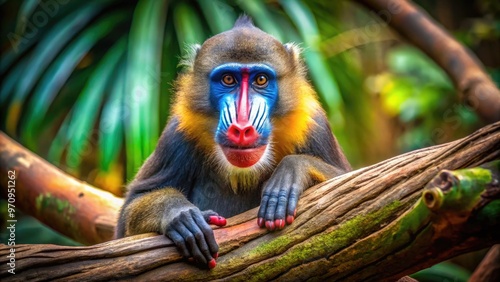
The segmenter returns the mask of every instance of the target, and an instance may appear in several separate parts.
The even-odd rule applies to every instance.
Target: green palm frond
[[[106,89],[111,80],[101,79],[104,77],[112,77],[125,50],[126,43],[125,39],[121,39],[110,48],[89,78],[85,86],[79,95],[72,112],[66,118],[63,123],[68,123],[67,130],[60,130],[56,136],[56,140],[60,138],[64,143],[68,143],[66,162],[68,168],[76,168],[80,165],[82,156],[86,149],[87,143],[92,140],[94,132],[93,128],[99,114],[96,110],[101,106],[106,94]],[[50,151],[55,160],[59,160],[61,152],[61,147],[56,146],[52,146]]]
[[[305,59],[308,65],[311,77],[321,96],[322,100],[327,105],[327,111],[334,114],[333,119],[336,124],[340,124],[341,120],[340,113],[340,109],[343,104],[338,86],[335,78],[326,62],[326,58],[321,54],[320,49],[321,38],[314,15],[305,4],[297,0],[284,0],[279,1],[297,28],[307,47],[304,52]]]
[[[231,28],[236,18],[242,14],[249,14],[258,26],[284,42],[298,42],[305,50],[304,57],[310,71],[310,76],[330,114],[340,114],[343,103],[335,78],[319,48],[320,28],[314,12],[302,0],[272,2],[260,0],[256,1],[156,1],[142,0],[124,3],[114,0],[81,2],[71,1],[54,9],[54,13],[47,16],[48,22],[29,38],[25,36],[29,29],[22,20],[45,12],[39,1],[33,0],[17,5],[13,2],[5,3],[17,9],[16,22],[3,41],[11,46],[3,51],[0,69],[3,79],[0,101],[3,110],[1,129],[18,138],[31,149],[45,156],[52,162],[76,174],[86,171],[85,164],[90,162],[107,174],[115,165],[125,165],[126,177],[131,178],[143,162],[154,149],[160,132],[166,121],[178,62],[189,44],[201,43],[209,37]]]
[[[69,15],[54,26],[42,40],[37,44],[30,57],[30,64],[39,67],[25,68],[14,92],[12,103],[22,103],[30,93],[35,85],[44,73],[42,80],[38,85],[33,94],[26,108],[25,121],[23,125],[22,136],[30,148],[35,149],[36,142],[33,138],[37,131],[53,100],[65,81],[60,78],[63,76],[69,76],[78,62],[77,58],[82,58],[92,46],[97,28],[101,28],[102,24],[86,31],[86,37],[85,34],[78,39],[69,47],[63,51],[63,49],[66,45],[85,25],[91,21],[102,8],[102,5],[89,5],[80,10]],[[18,120],[13,120],[9,123],[13,127],[18,127]],[[48,70],[46,67],[52,64]],[[59,84],[54,80],[60,80]]]
[[[230,29],[236,20],[237,16],[235,9],[226,3],[220,0],[212,1],[198,0],[197,2],[201,9],[204,15],[208,25],[213,35]]]
[[[129,116],[126,120],[125,133],[127,148],[127,172],[132,175],[153,150],[159,135],[159,115],[158,110],[159,99],[160,63],[163,31],[166,19],[167,1],[156,1],[140,0],[137,5],[133,17],[129,42],[129,51],[127,59],[126,90],[125,98],[129,106]]]

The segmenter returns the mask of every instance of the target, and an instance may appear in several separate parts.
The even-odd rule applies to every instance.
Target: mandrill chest
[[[278,99],[277,75],[274,69],[270,66],[258,63],[233,63],[222,64],[214,68],[210,74],[209,98],[211,107],[219,114],[216,131],[213,137],[214,144],[207,156],[211,161],[202,171],[205,175],[199,175],[188,197],[190,201],[202,210],[212,210],[226,217],[232,216],[259,206],[261,198],[261,193],[264,180],[268,179],[275,165],[271,141],[271,117]]]
[[[213,210],[225,217],[230,217],[251,209],[257,207],[260,203],[262,187],[262,183],[258,183],[253,189],[246,189],[235,193],[228,182],[210,178],[203,178],[198,180],[188,196],[188,199],[201,210]],[[226,183],[221,185],[221,181]]]

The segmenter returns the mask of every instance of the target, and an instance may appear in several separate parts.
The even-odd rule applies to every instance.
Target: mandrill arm
[[[215,267],[215,260],[218,255],[218,247],[209,224],[224,226],[227,220],[211,210],[202,211],[188,200],[186,196],[192,189],[193,173],[199,172],[199,156],[193,153],[194,149],[176,129],[178,125],[177,119],[173,118],[167,125],[159,141],[157,148],[141,168],[136,178],[129,186],[126,200],[121,210],[115,234],[116,238],[150,232],[156,232],[169,237],[175,243],[182,255],[186,258],[193,258],[197,263],[211,268]]]
[[[144,194],[132,200],[122,212],[122,217],[129,218],[124,227],[125,236],[147,232],[158,232],[167,236],[175,243],[182,255],[186,258],[192,258],[201,265],[208,265],[209,269],[215,267],[215,260],[218,256],[218,245],[215,240],[210,224],[221,226],[226,225],[226,220],[211,210],[205,211],[201,211],[186,199],[182,193],[175,189],[171,188],[164,188]],[[150,208],[144,209],[145,205]]]
[[[351,170],[349,163],[341,152],[340,147],[333,135],[327,120],[323,112],[319,111],[316,115],[314,124],[311,129],[307,132],[307,143],[294,154],[288,155],[283,158],[268,181],[264,184],[260,208],[258,214],[258,225],[266,228],[271,231],[284,228],[285,224],[291,224],[295,219],[297,204],[300,197],[303,191],[311,186],[347,172]]]
[[[285,224],[292,224],[296,214],[296,209],[298,201],[303,191],[313,185],[334,177],[343,173],[340,169],[326,163],[320,159],[309,155],[287,155],[280,163],[269,180],[264,186],[260,208],[258,214],[258,225],[272,231],[276,229],[283,229]]]
[[[302,192],[312,185],[349,171],[350,167],[333,135],[326,117],[307,78],[298,47],[294,44],[284,44],[254,26],[247,16],[239,18],[232,29],[210,38],[200,46],[194,48],[190,59],[184,61],[188,69],[176,80],[176,98],[172,107],[171,116],[155,150],[142,167],[128,188],[127,198],[121,210],[116,232],[117,237],[149,232],[157,232],[168,236],[177,246],[182,255],[210,268],[215,267],[218,249],[210,224],[223,226],[227,221],[212,210],[229,217],[261,205],[258,215],[258,225],[272,231],[294,222],[297,204]]]

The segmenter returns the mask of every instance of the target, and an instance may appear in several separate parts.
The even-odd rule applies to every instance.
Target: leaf
[[[163,38],[163,33],[167,10],[167,1],[156,1],[140,0],[134,12],[129,41],[127,71],[126,100],[129,104],[130,114],[126,120],[125,131],[127,162],[127,175],[132,175],[153,150],[156,144],[159,134],[159,114],[158,109],[160,78],[160,62]]]
[[[14,94],[14,102],[22,103],[32,89],[47,66],[52,62],[56,56],[60,54],[61,49],[104,7],[100,4],[93,5],[89,4],[74,13],[70,14],[55,25],[37,45],[31,54],[29,65],[19,77]],[[25,115],[26,123],[26,131],[34,131],[34,127],[38,127],[39,123],[50,105],[51,99],[47,99],[43,95],[39,94],[33,97],[27,106]]]
[[[413,47],[404,46],[395,49],[390,52],[387,61],[390,70],[396,73],[413,77],[418,80],[417,83],[434,84],[445,89],[452,90],[454,89],[453,84],[445,72],[423,52]]]
[[[278,39],[279,41],[284,42],[286,37],[284,31],[280,29],[269,9],[262,0],[257,0],[255,1],[239,1],[237,2],[240,7],[253,18],[254,21],[265,31]]]
[[[181,2],[175,7],[174,16],[173,18],[177,36],[179,45],[181,52],[185,52],[186,48],[185,47],[196,43],[201,44],[206,38],[201,23],[199,19],[199,15],[188,5],[183,2]]]
[[[12,93],[19,78],[22,72],[28,63],[29,62],[28,58],[24,58],[14,66],[14,67],[9,73],[3,80],[0,89],[0,104],[2,109],[5,109],[4,114],[6,114],[8,106],[7,105],[9,98],[13,98],[8,95]],[[7,131],[14,135],[16,126],[12,125],[7,127],[12,129]],[[19,119],[16,116],[15,120]],[[7,122],[6,120],[6,124],[10,124]]]
[[[125,108],[125,101],[124,97],[125,91],[125,79],[126,73],[124,67],[121,67],[117,74],[112,87],[110,96],[103,108],[99,129],[99,158],[100,168],[102,171],[109,172],[111,165],[118,157],[121,147],[123,135],[123,125],[126,113]]]
[[[85,148],[85,146],[92,146],[92,142],[95,142],[100,136],[102,131],[93,132],[93,127],[99,113],[96,109],[99,109],[103,99],[106,87],[110,81],[113,72],[116,68],[120,59],[124,53],[126,46],[126,40],[123,38],[114,44],[106,54],[90,77],[85,87],[80,94],[78,100],[73,108],[73,112],[70,118],[69,127],[66,137],[69,141],[69,145],[67,155],[67,166],[75,168],[79,166],[83,155],[87,153],[86,150],[92,150],[92,148]]]
[[[0,73],[3,75],[21,56],[25,56],[27,51],[31,50],[32,46],[38,43],[39,39],[47,36],[45,31],[50,29],[54,21],[56,23],[60,20],[55,18],[65,15],[71,11],[77,11],[88,5],[92,5],[95,3],[84,3],[81,1],[66,1],[66,3],[51,1],[44,1],[40,3],[40,0],[36,1],[30,0],[28,1],[23,1],[18,13],[18,21],[15,30],[7,33],[5,44],[8,43],[9,47],[6,51],[2,51],[2,58],[0,61]],[[39,2],[42,8],[33,13],[36,6]],[[104,0],[98,3],[113,1],[117,0]],[[43,21],[47,18],[47,22]]]
[[[15,29],[17,34],[22,34],[25,32],[27,19],[31,16],[38,5],[39,4],[39,0],[26,0],[21,3],[21,4],[18,15]]]
[[[449,262],[442,262],[444,263],[437,264],[429,268],[420,271],[416,273],[411,275],[411,277],[420,281],[427,281],[431,282],[436,281],[447,281],[466,282],[470,277],[470,273],[464,268]]]
[[[198,4],[200,5],[201,9],[204,14],[208,24],[213,34],[217,34],[230,29],[233,25],[236,19],[236,14],[233,8],[220,0],[209,1],[203,0],[197,0]]]
[[[111,32],[119,22],[126,18],[127,14],[122,11],[118,11],[109,14],[88,28],[65,49],[51,65],[39,84],[35,91],[34,96],[40,98],[40,108],[37,108],[37,118],[42,119],[53,100],[75,68],[80,61],[96,43],[99,40]],[[50,154],[54,161],[59,158],[62,153],[64,146],[59,147],[52,145],[50,149]],[[64,130],[60,129],[56,137],[57,143],[62,144],[66,144],[71,136],[67,136]],[[23,130],[24,138],[28,141],[34,139],[32,135],[38,123],[35,121],[30,125],[32,130]],[[84,114],[94,113],[91,111]],[[64,127],[70,130],[72,128]],[[97,113],[94,108],[95,115]],[[34,146],[34,142],[30,145]]]
[[[160,120],[160,124],[164,123],[168,119],[171,98],[174,94],[175,90],[173,86],[177,73],[177,67],[179,63],[180,56],[167,56],[163,55],[162,58],[162,67],[160,87],[160,97],[159,102]],[[171,22],[166,26],[165,33],[165,38],[162,49],[162,54],[181,54],[177,44],[174,29],[173,23]]]
[[[305,49],[304,54],[312,79],[319,91],[319,94],[327,104],[328,112],[333,114],[334,123],[338,125],[342,122],[340,113],[340,109],[343,104],[337,82],[326,62],[326,58],[320,53],[320,34],[314,16],[307,6],[298,0],[290,0],[285,1],[281,0],[280,3],[285,11],[291,18],[308,47]]]

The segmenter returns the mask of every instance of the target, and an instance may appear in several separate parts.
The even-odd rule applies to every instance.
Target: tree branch
[[[410,42],[423,51],[447,72],[457,88],[464,96],[466,102],[486,121],[491,122],[500,121],[500,91],[486,73],[481,63],[470,50],[460,44],[451,36],[435,21],[416,5],[404,0],[355,0],[377,13],[381,18]]]
[[[123,199],[116,197],[110,193],[93,187],[68,175],[12,140],[0,130],[0,180],[2,184],[1,194],[7,199],[8,171],[15,171],[16,180],[12,183],[15,188],[15,206],[24,212],[35,217],[53,229],[79,242],[86,244],[96,244],[112,239],[119,208],[123,203]]]
[[[0,274],[1,280],[44,280],[48,279],[83,280],[101,280],[133,278],[137,280],[199,280],[226,279],[238,281],[272,279],[284,281],[314,278],[321,280],[367,280],[396,279],[407,274],[462,253],[499,243],[500,217],[498,194],[490,191],[491,173],[473,171],[473,178],[464,178],[472,172],[446,172],[430,184],[433,197],[425,196],[423,201],[416,203],[422,194],[422,189],[442,168],[451,170],[474,166],[500,158],[500,122],[485,127],[461,140],[408,153],[333,179],[307,190],[299,203],[298,215],[294,224],[278,232],[271,233],[257,227],[255,209],[229,219],[227,227],[214,230],[221,249],[217,267],[212,270],[203,270],[184,262],[170,240],[163,236],[143,235],[112,241],[88,247],[68,247],[48,245],[16,245],[16,275]],[[9,246],[0,247],[0,264],[8,263]],[[466,186],[475,180],[477,185]]]
[[[476,269],[470,278],[469,282],[497,281],[500,281],[500,245],[494,245],[488,252],[482,261]]]

